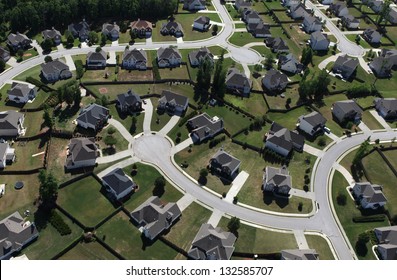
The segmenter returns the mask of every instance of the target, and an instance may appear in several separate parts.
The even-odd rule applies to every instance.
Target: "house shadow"
[[[121,202],[116,199],[109,193],[103,185],[102,184],[100,191],[101,194],[107,198],[110,203],[111,203],[115,210],[116,209],[121,206]]]
[[[286,207],[289,203],[289,198],[288,196],[276,195],[271,192],[268,192],[264,191],[263,194],[263,200],[265,204],[269,206],[270,205],[274,203],[282,209]]]
[[[5,102],[6,107],[7,106],[14,107],[21,109],[23,108],[25,104],[21,103],[17,103],[9,99]]]

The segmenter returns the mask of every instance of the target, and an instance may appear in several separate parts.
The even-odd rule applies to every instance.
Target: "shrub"
[[[324,136],[320,136],[322,137],[319,137],[318,141],[318,145],[321,147],[324,147],[326,144],[326,140]]]
[[[67,235],[71,233],[72,232],[70,228],[65,222],[61,216],[54,210],[52,210],[50,216],[49,221],[54,228],[63,236],[63,235]]]
[[[336,199],[337,199],[337,204],[342,206],[346,205],[347,200],[347,196],[345,194],[341,193],[339,193]]]
[[[111,135],[115,133],[116,131],[117,130],[113,127],[110,127],[107,131],[107,133]]]
[[[386,220],[385,215],[381,214],[377,215],[367,216],[356,216],[352,218],[353,222],[357,223],[374,222],[382,222]]]

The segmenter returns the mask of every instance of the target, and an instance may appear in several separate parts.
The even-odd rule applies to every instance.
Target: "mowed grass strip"
[[[319,255],[320,260],[333,260],[335,259],[333,254],[326,239],[319,235],[307,234],[305,236],[307,242],[310,249],[315,249],[316,251]]]

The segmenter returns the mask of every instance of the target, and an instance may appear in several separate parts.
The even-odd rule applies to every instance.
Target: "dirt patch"
[[[105,87],[99,89],[100,94],[104,94],[108,93],[108,89]]]
[[[130,70],[132,71],[127,70],[123,70],[119,72],[118,76],[118,80],[121,81],[141,80],[153,80],[153,72],[150,70],[143,71],[135,70]]]
[[[30,53],[26,53],[22,55],[24,56],[22,57],[29,57],[33,55]]]

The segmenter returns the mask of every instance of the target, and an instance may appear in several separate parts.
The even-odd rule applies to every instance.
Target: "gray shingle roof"
[[[121,106],[131,106],[136,104],[137,102],[142,103],[142,101],[139,95],[138,95],[134,92],[131,90],[130,90],[126,93],[125,93],[117,95],[117,100]]]
[[[171,91],[165,90],[163,90],[161,96],[160,100],[159,98],[159,103],[173,103],[177,106],[181,107],[185,107],[188,102],[188,97],[175,93]]]
[[[91,124],[89,125],[96,126],[97,122],[108,118],[109,114],[109,109],[106,108],[97,104],[94,103],[87,106],[81,110],[79,115],[76,120],[82,121],[80,122]]]
[[[274,69],[270,69],[266,74],[264,78],[265,81],[269,81],[270,84],[272,88],[275,87],[279,86],[281,84],[288,83],[288,79],[287,75],[281,72]]]
[[[346,55],[341,55],[343,56],[338,56],[337,60],[335,62],[334,67],[340,68],[338,67],[344,67],[348,68],[352,70],[356,69],[359,64],[359,62],[357,58],[351,58]]]
[[[1,131],[4,130],[11,130],[16,129],[17,131],[18,127],[19,119],[22,118],[23,118],[23,114],[16,111],[2,111],[4,112],[0,112],[0,137],[1,135]]]
[[[24,34],[18,32],[15,34],[13,33],[9,34],[7,38],[10,43],[14,46],[15,45],[23,44],[28,42],[31,43],[32,41]]]
[[[265,140],[272,142],[285,149],[291,151],[294,146],[299,147],[303,147],[304,143],[304,138],[303,136],[289,130],[274,122],[273,121],[271,128],[270,127],[268,138]]]
[[[312,112],[306,115],[300,117],[301,121],[303,119],[307,122],[314,127],[318,126],[319,125],[325,125],[325,124],[327,120],[319,113],[315,111]]]
[[[240,72],[238,69],[234,68],[230,68],[228,71],[226,78],[226,85],[228,86],[232,85],[236,85],[240,87],[252,87],[252,82],[245,74]]]
[[[228,153],[222,150],[218,150],[216,154],[211,158],[211,165],[214,165],[213,160],[215,160],[217,166],[221,166],[223,168],[227,168],[231,171],[232,171],[239,167],[241,163],[241,161],[236,158]]]
[[[197,50],[194,50],[189,53],[189,60],[192,61],[195,59],[196,59],[199,61],[203,60],[207,58],[208,58],[213,62],[214,57],[207,47],[203,47]]]
[[[19,97],[24,97],[24,98],[28,96],[31,90],[27,84],[23,84],[15,82],[13,82],[12,86],[11,84],[11,88],[8,92],[8,95],[11,95]]]
[[[282,259],[287,260],[319,260],[319,254],[313,249],[294,249],[290,250],[282,250],[281,253]]]
[[[55,72],[61,72],[66,70],[69,71],[69,69],[68,65],[63,62],[59,60],[55,60],[50,62],[41,64],[42,72],[47,75],[52,74]]]
[[[368,182],[362,182],[360,183],[356,183],[354,187],[353,186],[353,190],[357,189],[357,187],[360,187],[360,194],[359,192],[360,199],[364,200],[368,203],[383,203],[387,202],[387,200],[382,191],[382,187],[380,185],[372,184]]]
[[[43,31],[42,34],[44,39],[55,39],[60,40],[62,35],[61,34],[59,31],[53,28],[54,29],[48,29]]]
[[[264,177],[265,181],[263,182],[266,191],[273,191],[282,194],[288,194],[292,187],[292,180],[286,167],[284,166],[280,168],[270,167],[272,166],[267,166],[265,170],[265,175]]]
[[[193,21],[200,24],[209,24],[210,22],[210,18],[206,16],[200,16]]]
[[[128,177],[127,177],[123,170],[119,168],[116,168],[104,176],[102,178],[103,181],[118,195],[130,188],[133,188],[137,185]]]
[[[181,59],[182,57],[178,49],[176,48],[169,47],[165,48],[162,47],[157,50],[157,56],[158,60],[166,59],[167,60],[171,58],[173,56],[177,57],[177,58]]]
[[[103,50],[98,51],[100,52],[92,52],[92,51],[87,54],[87,61],[95,60],[96,61],[105,61],[105,63],[107,59],[107,55],[105,51]]]
[[[161,32],[165,32],[169,33],[172,29],[173,30],[176,32],[180,31],[183,32],[183,30],[182,25],[178,22],[173,21],[169,21],[167,22],[162,24],[161,31]]]
[[[141,61],[145,63],[146,65],[147,60],[147,56],[146,51],[142,49],[139,50],[135,48],[132,50],[128,50],[126,49],[123,54],[122,60],[125,61],[125,60],[129,60],[132,58],[138,62]]]
[[[192,129],[192,134],[194,134],[198,137],[200,141],[205,138],[209,136],[208,135],[212,136],[217,132],[223,129],[223,120],[219,118],[212,118],[206,113],[202,113],[204,114],[199,115],[188,120],[188,124],[191,129]]]
[[[70,140],[69,147],[69,153],[68,153],[65,165],[67,167],[71,167],[76,163],[80,161],[92,160],[97,158],[97,147],[95,143],[95,139],[93,138],[73,138]]]
[[[347,113],[351,112],[352,111],[360,113],[362,113],[362,109],[358,106],[356,102],[352,100],[344,100],[342,101],[338,101],[334,103],[333,107],[335,108],[339,108],[342,112]]]

